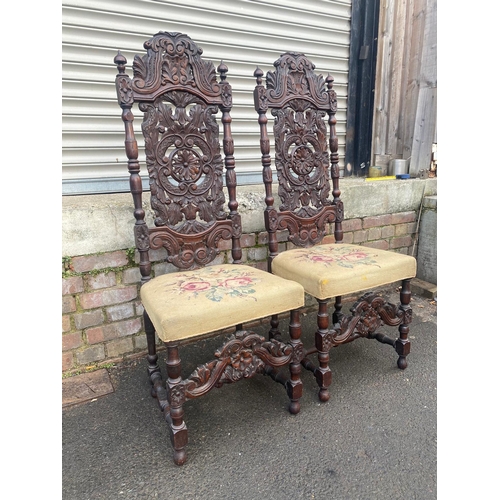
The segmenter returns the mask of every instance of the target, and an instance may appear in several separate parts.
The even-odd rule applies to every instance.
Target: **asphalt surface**
[[[330,401],[319,403],[315,380],[310,372],[302,371],[304,387],[300,414],[292,415],[287,411],[288,400],[284,388],[268,377],[258,377],[222,387],[184,405],[189,438],[187,463],[180,467],[173,463],[168,428],[156,403],[149,393],[145,359],[130,361],[108,369],[114,391],[104,396],[64,408],[62,418],[62,496],[63,500],[169,499],[287,500],[291,499],[340,500],[435,499],[437,495],[437,302],[420,296],[412,298],[413,320],[410,328],[411,350],[406,371],[401,371],[396,367],[397,355],[392,348],[374,340],[360,339],[330,351],[330,364],[333,374]],[[206,362],[221,343],[219,338],[183,348],[180,352],[187,376],[197,364]],[[306,346],[312,345],[316,318],[311,314],[304,317],[303,340]],[[396,290],[388,289],[383,292],[392,301],[398,301]],[[393,337],[398,329],[383,329]],[[162,362],[165,353],[159,352]]]

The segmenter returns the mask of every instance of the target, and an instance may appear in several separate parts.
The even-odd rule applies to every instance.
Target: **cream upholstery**
[[[140,293],[142,302],[161,340],[166,342],[187,339],[257,319],[299,308],[304,305],[304,291],[301,285],[291,281],[284,280],[267,272],[246,265],[224,264],[211,266],[192,271],[177,272],[159,276],[143,285]]]
[[[416,273],[416,259],[407,255],[351,244],[326,244],[313,247],[288,250],[276,256],[272,263],[272,272],[278,276],[299,282],[309,294],[317,298],[322,299],[353,293],[394,282],[403,279],[415,277]]]

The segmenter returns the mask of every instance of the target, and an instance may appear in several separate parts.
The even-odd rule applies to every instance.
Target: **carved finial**
[[[325,81],[326,81],[328,90],[331,90],[333,87],[334,78],[329,73],[328,75]]]
[[[262,84],[263,71],[257,66],[256,70],[254,72],[254,78],[255,76],[257,80],[257,84],[260,85]]]
[[[224,81],[226,78],[226,74],[228,71],[228,67],[224,64],[222,60],[221,61],[221,62],[217,69],[218,72],[220,73],[221,81]]]
[[[127,59],[122,55],[120,51],[119,50],[117,54],[114,59],[114,62],[117,66],[119,73],[124,73],[125,69],[125,65],[127,64]]]

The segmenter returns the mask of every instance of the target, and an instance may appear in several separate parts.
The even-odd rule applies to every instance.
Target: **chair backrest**
[[[116,88],[125,128],[125,145],[130,176],[130,185],[135,207],[135,242],[140,255],[140,267],[144,282],[149,279],[151,271],[149,250],[164,247],[168,254],[167,261],[182,269],[196,268],[210,263],[219,253],[217,246],[220,239],[232,239],[232,258],[235,263],[241,262],[241,224],[236,201],[236,178],[234,170],[234,148],[231,130],[232,89],[226,79],[227,67],[221,62],[217,70],[220,75],[218,82],[214,64],[201,58],[202,50],[186,34],[160,32],[144,43],[146,55],[136,55],[133,62],[133,79],[125,74],[126,58],[119,52],[114,61],[117,66]],[[144,114],[142,126],[155,227],[147,228],[142,202],[142,188],[137,143],[134,135],[132,107],[135,102]],[[224,162],[220,151],[219,128],[216,118],[219,109],[222,114]],[[226,212],[222,178],[224,166],[229,200]]]
[[[343,206],[340,199],[338,155],[338,141],[335,130],[337,103],[336,94],[333,88],[333,77],[328,75],[326,79],[314,72],[315,65],[303,54],[287,51],[274,64],[277,70],[267,73],[264,86],[262,82],[263,72],[259,67],[254,73],[258,83],[254,91],[254,102],[260,126],[260,144],[262,156],[263,178],[266,190],[266,208],[265,212],[266,228],[269,234],[269,244],[271,259],[277,254],[277,230],[288,229],[288,240],[300,247],[309,247],[321,242],[326,233],[327,224],[335,223],[334,235],[337,242],[342,241]],[[274,206],[270,150],[266,113],[269,108],[275,118],[273,130],[275,145],[275,164],[278,183],[278,193],[282,203],[277,210]],[[330,172],[333,183],[333,194],[331,198]],[[329,132],[324,119],[327,113]]]

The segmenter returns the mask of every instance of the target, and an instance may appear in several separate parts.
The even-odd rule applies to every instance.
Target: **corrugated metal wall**
[[[351,0],[316,0],[305,2],[301,0],[216,0],[187,2],[183,0],[154,1],[140,0],[77,0],[62,2],[62,70],[63,194],[83,194],[128,191],[128,175],[123,144],[124,135],[120,109],[117,103],[114,82],[116,70],[112,60],[119,49],[126,58],[130,69],[135,53],[144,53],[143,42],[159,31],[187,33],[204,50],[204,57],[213,61],[216,67],[222,59],[229,68],[228,79],[233,88],[232,128],[234,137],[236,166],[239,184],[262,183],[257,116],[253,107],[254,69],[258,65],[265,73],[273,68],[273,62],[285,51],[304,52],[316,65],[316,69],[325,76],[330,72],[335,78],[334,87],[338,94],[338,126],[340,163],[343,167],[345,140]],[[135,107],[135,125],[142,159],[139,110]]]

